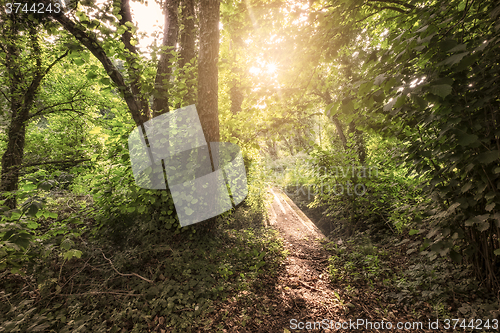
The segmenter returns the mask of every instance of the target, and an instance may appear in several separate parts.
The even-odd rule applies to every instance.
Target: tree
[[[153,104],[153,117],[164,113],[169,112],[168,97],[173,63],[175,58],[173,54],[176,50],[179,28],[178,15],[179,0],[166,0],[164,3],[165,18],[162,49],[157,68],[157,72],[155,80],[155,85],[157,89]]]
[[[16,191],[18,187],[19,174],[23,161],[27,122],[34,117],[33,108],[41,84],[44,78],[55,65],[69,53],[57,50],[53,50],[60,54],[55,56],[43,49],[40,40],[40,26],[38,22],[29,20],[24,15],[13,12],[8,13],[6,7],[2,6],[0,10],[1,31],[0,46],[3,52],[0,56],[0,60],[4,68],[8,90],[3,96],[9,103],[10,122],[7,131],[8,140],[6,149],[2,157],[2,165],[0,191],[4,196],[8,192]],[[12,209],[16,208],[16,194],[6,197],[5,205]]]
[[[219,141],[218,96],[218,72],[219,32],[220,0],[200,0],[200,46],[198,64],[198,112],[205,136],[207,142],[215,142]]]

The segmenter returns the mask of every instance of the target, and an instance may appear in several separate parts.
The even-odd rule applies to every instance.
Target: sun
[[[266,71],[268,74],[272,74],[276,73],[276,72],[278,68],[277,69],[277,64],[273,63],[267,63],[265,67]]]

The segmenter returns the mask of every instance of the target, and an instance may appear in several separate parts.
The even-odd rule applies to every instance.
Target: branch
[[[49,109],[52,109],[58,106],[66,105],[67,104],[71,104],[78,101],[82,101],[85,99],[79,99],[75,100],[73,99],[70,101],[68,101],[54,104],[50,106],[48,106],[38,110],[34,113],[30,115],[29,115],[28,119],[30,119],[37,116],[51,113],[59,111],[72,111],[82,114],[82,113],[73,109],[66,109],[50,111],[45,113],[42,112]]]
[[[400,5],[406,8],[411,10],[416,8],[414,5],[408,4],[402,1],[394,0],[365,0],[368,2],[377,2],[395,4]]]
[[[101,63],[111,79],[117,85],[119,90],[123,93],[124,98],[131,113],[132,117],[138,127],[148,120],[147,115],[141,113],[142,109],[140,103],[131,91],[129,86],[125,82],[124,78],[119,71],[114,65],[101,46],[99,41],[81,28],[77,26],[77,24],[62,14],[51,13],[52,17],[62,25],[62,27],[70,33],[96,57]]]
[[[378,11],[380,12],[387,9],[390,10],[396,11],[400,13],[407,13],[409,12],[405,10],[397,7],[387,6],[383,6],[385,7],[377,7],[377,9],[381,9]]]
[[[3,91],[3,90],[0,89],[0,91],[5,98],[10,104],[11,102],[11,101],[6,95]]]
[[[76,110],[73,108],[66,108],[62,109],[59,109],[48,111],[44,113],[40,113],[38,112],[32,115],[30,115],[28,119],[30,119],[39,116],[43,116],[57,112],[62,112],[67,111],[74,112],[81,116],[85,115],[84,114],[83,112]]]
[[[111,266],[115,271],[117,273],[122,276],[134,276],[139,278],[145,281],[150,283],[154,283],[153,281],[143,277],[135,273],[125,274],[119,272],[114,266],[111,260],[107,258],[101,250],[101,254],[102,253],[104,258],[109,262]]]
[[[43,72],[39,72],[38,66],[41,66],[41,61],[39,64],[37,60],[37,72],[30,85],[26,91],[24,101],[24,107],[27,113],[31,109],[32,103],[35,97],[36,92],[41,82],[46,75],[52,68],[56,64],[67,55],[70,51],[66,51],[64,54],[59,57],[46,68]]]
[[[107,294],[117,295],[124,296],[142,296],[145,294],[134,294],[115,292],[104,292],[92,291],[90,292],[83,293],[69,294],[56,294],[56,296],[86,296],[90,295]]]

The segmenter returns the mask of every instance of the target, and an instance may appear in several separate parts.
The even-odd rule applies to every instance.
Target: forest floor
[[[408,258],[408,244],[395,238],[385,244],[375,246],[368,240],[360,245],[348,240],[344,241],[339,237],[329,239],[295,204],[286,194],[274,188],[271,192],[274,199],[270,208],[270,226],[278,231],[288,255],[274,277],[262,277],[259,286],[246,301],[242,298],[223,303],[216,313],[225,313],[222,332],[291,332],[297,330],[308,332],[388,332],[388,328],[400,332],[465,332],[467,328],[461,329],[462,318],[454,330],[452,321],[450,329],[445,329],[445,319],[458,318],[461,313],[471,315],[472,302],[477,296],[471,294],[469,299],[457,294],[448,302],[435,302],[405,290],[399,292],[395,287],[398,277],[404,282],[404,274],[412,269],[418,270]],[[436,283],[432,288],[449,292]],[[401,289],[411,289],[403,283]],[[314,216],[317,225],[319,216]],[[311,217],[315,211],[308,211]],[[348,267],[358,263],[358,267]],[[422,289],[415,292],[422,293]]]

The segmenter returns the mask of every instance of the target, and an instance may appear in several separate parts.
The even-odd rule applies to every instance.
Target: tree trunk
[[[2,157],[2,165],[1,176],[0,193],[15,191],[18,189],[19,174],[23,159],[25,142],[25,123],[27,116],[21,105],[18,101],[12,101],[11,106],[12,116],[11,123],[8,130],[8,139],[7,148]],[[5,200],[5,205],[11,209],[15,209],[17,203],[15,195]]]
[[[198,104],[197,108],[204,133],[207,142],[215,142],[219,141],[218,96],[218,67],[217,67],[219,47],[219,12],[220,4],[219,0],[200,0],[200,45],[198,71]]]
[[[245,48],[242,38],[239,36],[235,36],[230,43],[230,51],[233,51],[233,56],[231,60],[232,64],[231,72],[234,77],[231,82],[231,87],[229,92],[231,104],[230,109],[232,114],[236,115],[242,111],[242,104],[244,100],[244,96],[242,86],[241,79],[244,74],[238,62],[238,55],[241,50]]]
[[[153,104],[153,117],[157,116],[164,113],[169,112],[169,89],[172,70],[173,60],[176,58],[170,53],[175,50],[178,37],[179,28],[178,15],[179,0],[166,0],[164,4],[164,15],[165,19],[163,40],[161,53],[157,68],[157,72],[155,80],[155,85],[156,91]]]
[[[230,92],[231,108],[230,106],[231,113],[235,115],[241,112],[242,110],[242,105],[244,98],[240,84],[237,80],[233,80],[233,85],[230,89],[229,94]],[[235,70],[234,68],[233,71]]]
[[[187,106],[195,103],[196,99],[196,86],[194,69],[189,66],[195,57],[195,40],[196,36],[195,17],[195,7],[194,0],[181,0],[181,24],[183,28],[180,32],[180,51],[179,66],[181,69],[182,74],[186,80],[187,89],[187,93],[184,97],[182,102],[177,107]]]
[[[351,121],[349,125],[349,132],[354,134],[354,138],[356,145],[356,150],[357,150],[360,163],[363,165],[365,164],[366,156],[366,152],[364,140],[362,134],[363,134],[356,126],[355,122]]]
[[[203,130],[205,138],[208,143],[219,141],[218,97],[218,67],[217,67],[219,48],[219,30],[220,4],[219,0],[200,0],[200,45],[198,63],[198,87],[197,110]],[[214,231],[216,218],[212,217],[197,227],[202,232]],[[216,185],[213,190],[213,194],[215,198],[219,198],[219,189]],[[211,158],[213,157],[210,145],[208,145]],[[212,168],[215,167],[212,160]]]
[[[138,64],[137,53],[137,48],[132,43],[132,39],[133,37],[129,26],[127,30],[122,34],[121,39],[129,53],[126,56],[126,60],[128,64],[127,72],[131,80],[130,87],[132,93],[136,100],[138,107],[144,115],[145,120],[149,119],[151,116],[149,108],[149,102],[147,98],[141,94],[139,83],[142,74],[133,67]],[[120,10],[119,14],[121,15],[120,24],[127,27],[127,23],[133,24],[130,8],[129,0],[122,0],[120,3]]]
[[[332,116],[331,119],[335,126],[340,139],[345,151],[347,148],[347,140],[343,132],[343,130],[342,125],[337,117],[338,116]]]
[[[0,45],[5,52],[6,75],[9,86],[9,97],[11,117],[7,135],[7,147],[2,157],[2,168],[0,176],[0,190],[2,197],[6,199],[5,205],[11,209],[15,209],[17,204],[15,194],[10,197],[3,195],[6,192],[16,191],[18,188],[19,174],[24,154],[26,123],[30,118],[30,111],[33,105],[40,84],[44,76],[61,57],[42,71],[41,52],[38,41],[38,35],[35,26],[28,27],[28,31],[21,31],[28,34],[28,42],[26,46],[30,48],[33,55],[34,65],[28,68],[31,64],[26,58],[22,57],[19,42],[21,34],[20,25],[16,20],[16,15],[13,11],[10,15],[2,12],[2,20],[11,23],[3,26],[2,32],[5,41]],[[26,83],[31,75],[31,82]]]
[[[191,61],[195,56],[195,38],[196,34],[195,21],[195,11],[194,0],[181,0],[181,24],[184,26],[180,33],[180,52],[179,67],[183,68],[186,64],[191,62]]]
[[[347,150],[347,140],[344,134],[343,128],[341,123],[336,115],[335,115],[330,116],[330,117],[335,126],[340,139],[344,148],[344,150]],[[323,97],[324,101],[327,105],[333,103],[329,92],[327,90],[325,93],[321,95]]]

